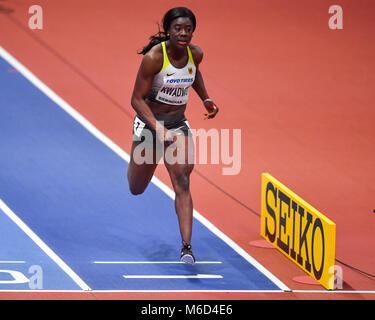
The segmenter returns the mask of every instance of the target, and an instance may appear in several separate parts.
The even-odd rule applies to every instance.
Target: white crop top
[[[174,105],[183,105],[187,103],[190,85],[191,86],[195,79],[196,69],[190,48],[187,45],[188,60],[187,64],[182,68],[178,68],[172,65],[167,54],[165,42],[162,42],[163,58],[163,65],[161,71],[154,76],[152,87],[148,95],[148,98],[162,103]]]

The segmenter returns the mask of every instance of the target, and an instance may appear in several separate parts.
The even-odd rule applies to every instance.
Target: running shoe
[[[192,249],[190,244],[186,244],[184,243],[182,248],[181,250],[181,254],[180,261],[181,261],[187,264],[194,264],[195,262],[195,258],[192,252]]]

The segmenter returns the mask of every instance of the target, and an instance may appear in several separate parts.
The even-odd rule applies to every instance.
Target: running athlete
[[[196,26],[196,19],[194,15],[188,8],[178,7],[168,10],[163,19],[163,30],[150,37],[150,42],[139,54],[144,54],[136,79],[131,101],[132,106],[137,114],[134,120],[133,139],[130,162],[128,168],[127,176],[131,193],[135,195],[143,193],[151,180],[161,156],[164,156],[164,162],[170,177],[175,193],[175,209],[177,214],[182,242],[180,261],[190,264],[195,263],[195,258],[193,254],[191,244],[193,213],[193,204],[190,189],[190,175],[195,165],[188,160],[193,145],[190,128],[184,114],[187,103],[190,86],[196,91],[207,111],[204,118],[211,119],[215,117],[219,109],[209,97],[199,67],[203,57],[203,52],[199,47],[190,43]],[[166,148],[172,144],[176,147],[178,154],[183,154],[185,161],[172,162],[166,161]],[[152,161],[140,162],[137,148],[141,143],[153,151]],[[157,150],[164,150],[162,154]],[[144,155],[148,150],[143,150]]]

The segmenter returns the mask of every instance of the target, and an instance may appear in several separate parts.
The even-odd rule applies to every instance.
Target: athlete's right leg
[[[154,149],[153,161],[150,163],[140,163],[137,159],[136,155],[135,150],[138,144],[133,141],[130,160],[127,172],[127,176],[129,185],[130,192],[134,195],[138,195],[143,193],[147,187],[152,178],[158,163],[160,159],[157,158],[155,150]]]

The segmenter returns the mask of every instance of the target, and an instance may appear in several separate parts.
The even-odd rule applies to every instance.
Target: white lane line
[[[282,290],[92,290],[89,292],[96,293],[94,292],[101,293],[160,293],[195,293],[199,292],[208,293],[270,293],[285,294],[286,292]],[[375,294],[375,291],[371,291],[361,290],[358,291],[354,290],[314,290],[294,290],[290,293],[315,293],[319,294],[323,293],[330,294]],[[15,290],[0,290],[0,293],[18,292],[25,293],[62,293],[76,293],[85,294],[80,290]]]
[[[64,100],[54,92],[17,60],[4,49],[0,45],[0,55],[40,90],[78,122],[99,140],[124,160],[129,163],[130,159],[130,155],[128,154],[101,132]],[[194,217],[210,230],[214,234],[221,239],[247,261],[257,269],[278,287],[282,290],[287,291],[291,291],[291,289],[275,276],[231,239],[194,209],[193,212]],[[171,199],[175,200],[175,193],[159,179],[153,176],[152,181],[156,186],[167,194]]]
[[[26,262],[24,261],[0,261],[0,263],[6,263],[13,264],[11,263],[21,264]]]
[[[72,269],[49,247],[21,220],[0,198],[0,208],[18,227],[22,230],[42,249],[61,269],[67,273],[80,288],[86,291],[92,290]]]
[[[198,293],[256,293],[276,293],[281,294],[286,293],[282,290],[93,290],[89,293],[96,293],[94,292],[101,293]],[[11,292],[24,293],[24,292],[29,293],[56,293],[54,292],[61,293],[78,293],[83,295],[87,294],[81,290],[0,290],[0,293],[7,293]]]
[[[198,274],[196,275],[123,275],[124,278],[129,279],[220,279],[224,277],[220,275],[201,274]]]
[[[185,264],[184,262],[178,261],[93,261],[94,264]],[[196,261],[195,264],[220,264],[223,262],[219,261]]]

